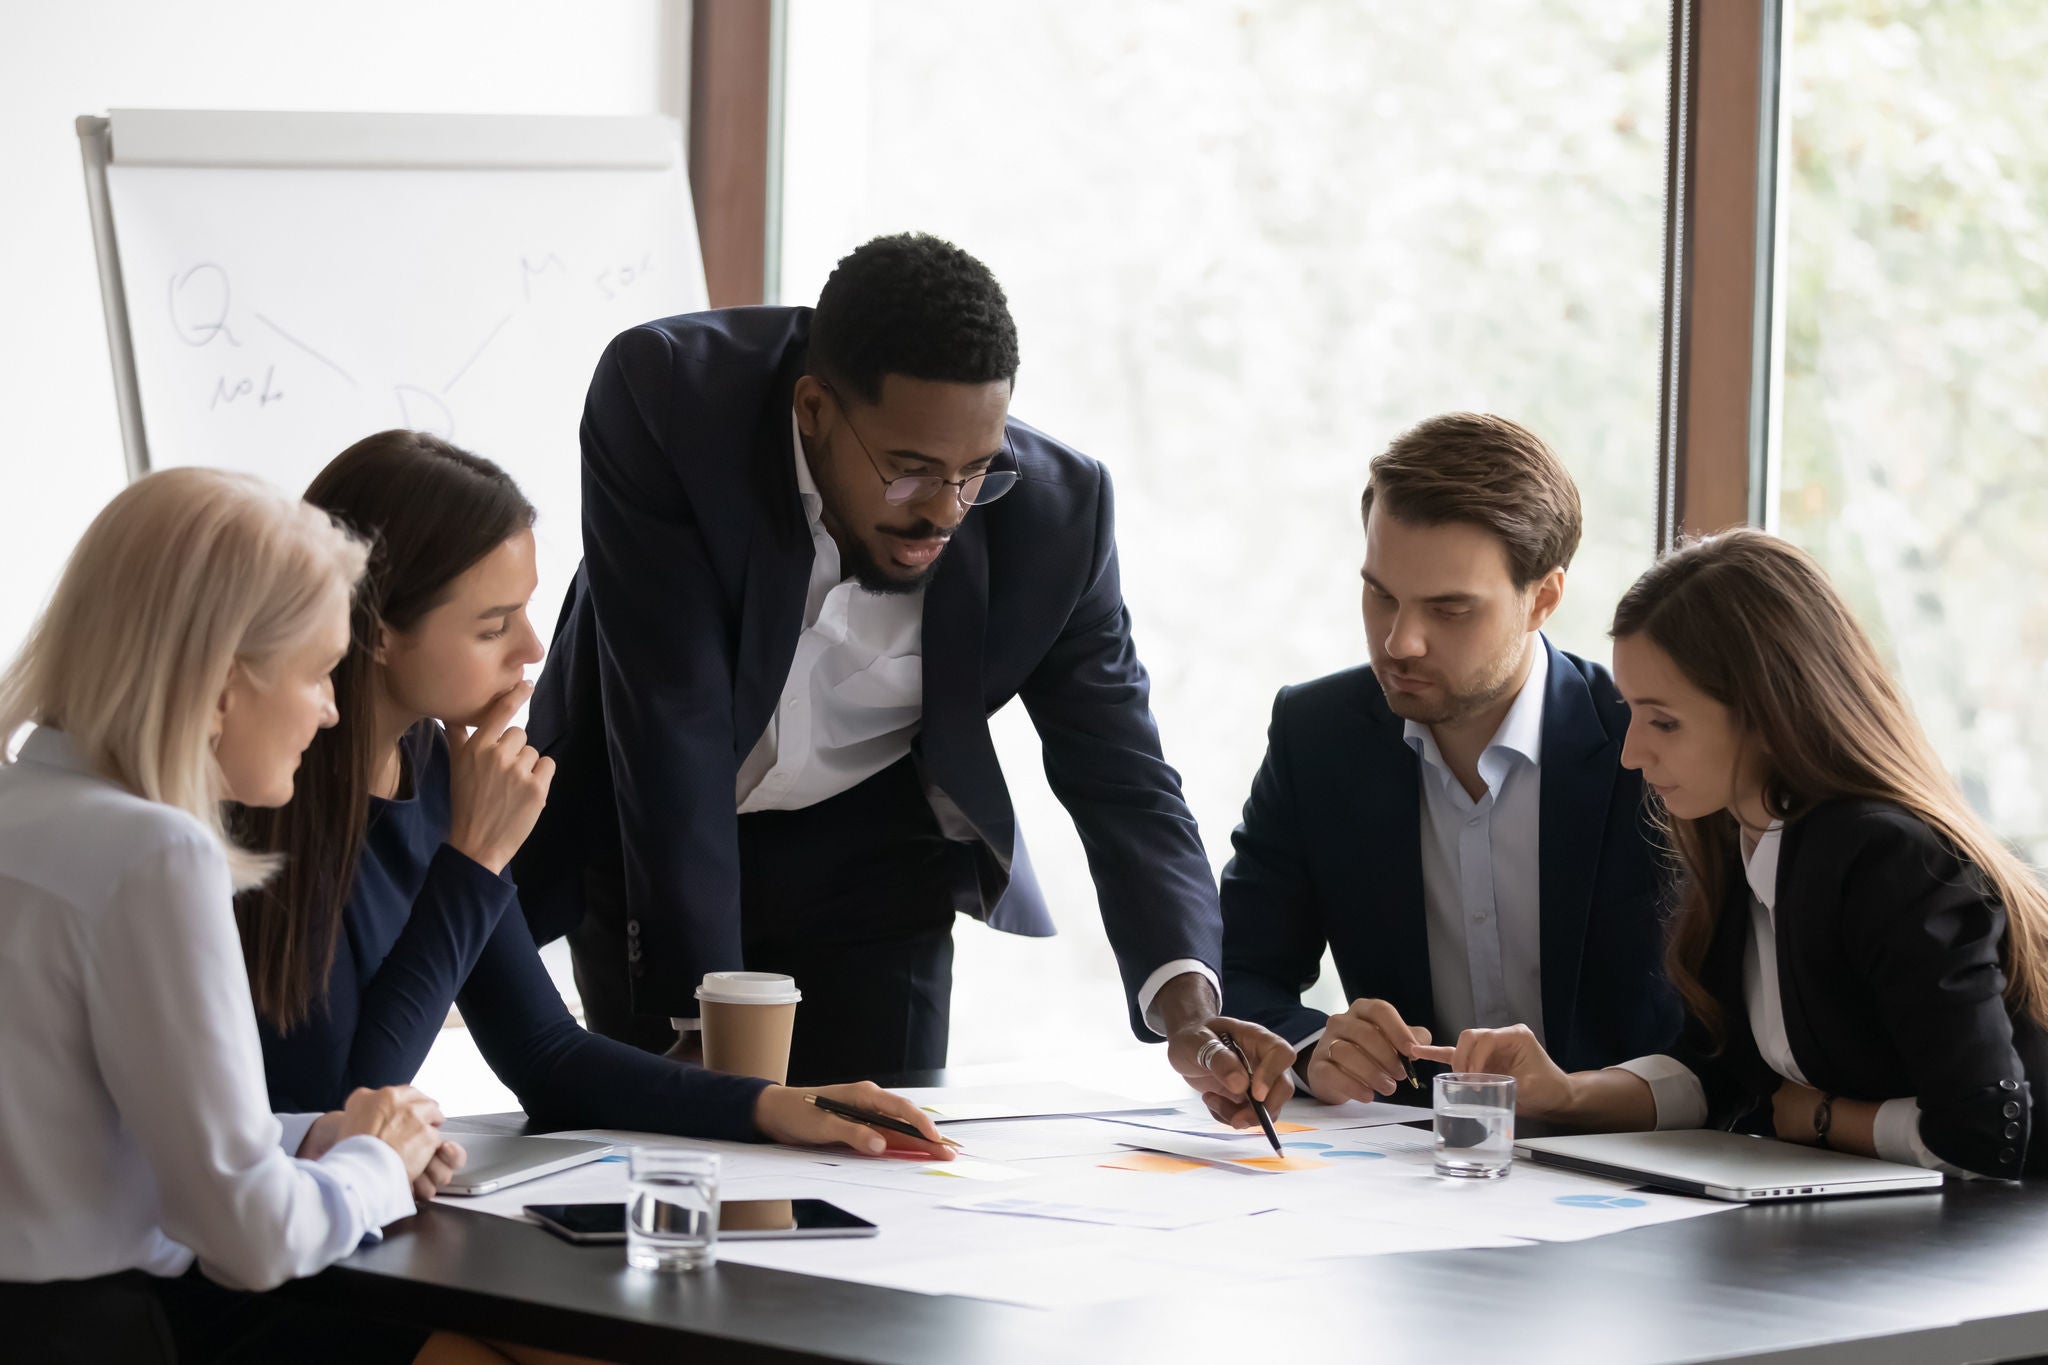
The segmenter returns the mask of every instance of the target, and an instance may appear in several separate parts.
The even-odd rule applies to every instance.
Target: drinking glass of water
[[[1441,1176],[1477,1179],[1501,1178],[1509,1174],[1512,1158],[1515,1081],[1511,1076],[1478,1073],[1442,1073],[1434,1079],[1435,1173]]]
[[[627,1264],[633,1268],[669,1272],[695,1271],[714,1264],[719,1207],[719,1154],[675,1147],[637,1146],[630,1151],[630,1181],[627,1208]]]

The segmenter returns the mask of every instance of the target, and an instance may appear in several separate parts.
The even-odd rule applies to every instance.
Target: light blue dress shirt
[[[1462,1029],[1526,1024],[1543,1039],[1540,950],[1539,812],[1542,735],[1549,657],[1540,633],[1533,641],[1529,675],[1477,764],[1486,791],[1474,801],[1445,763],[1428,725],[1406,721],[1403,735],[1421,758],[1421,865],[1437,1040],[1449,1044]]]

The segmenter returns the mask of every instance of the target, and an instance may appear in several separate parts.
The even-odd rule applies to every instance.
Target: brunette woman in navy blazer
[[[2048,1144],[2030,1144],[2032,1087],[2048,1076],[2048,890],[1972,813],[1868,641],[1815,561],[1786,541],[1741,529],[1688,544],[1659,562],[1624,597],[1615,616],[1615,674],[1634,716],[1622,761],[1641,770],[1660,801],[1687,877],[1666,954],[1669,975],[1688,1005],[1688,1022],[1672,1054],[1569,1075],[1557,1068],[1525,1029],[1479,1030],[1422,1053],[1464,1069],[1516,1074],[1520,1112],[1597,1130],[1729,1126],[1970,1176],[2011,1178],[2048,1171]]]

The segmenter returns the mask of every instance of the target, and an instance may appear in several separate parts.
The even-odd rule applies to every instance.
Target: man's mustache
[[[907,528],[901,528],[885,526],[878,528],[886,534],[917,541],[937,539],[943,542],[949,541],[958,530],[943,530],[928,520],[921,520]]]

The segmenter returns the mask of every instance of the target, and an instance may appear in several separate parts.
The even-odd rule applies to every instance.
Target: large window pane
[[[1794,8],[1786,102],[1790,125],[1786,325],[1780,528],[1821,556],[1875,637],[1972,802],[2037,862],[2048,858],[2048,658],[2048,450],[2048,111],[2040,80],[2048,61],[2048,7],[1991,0],[1814,0]]]
[[[1218,867],[1260,753],[1274,690],[1360,661],[1358,497],[1368,459],[1404,426],[1448,408],[1494,410],[1549,438],[1581,482],[1589,530],[1554,638],[1603,660],[1608,612],[1652,552],[1667,6],[1650,0],[1468,6],[1134,0],[1109,5],[923,0],[792,0],[787,61],[782,297],[809,303],[836,257],[874,233],[915,227],[950,237],[988,261],[1007,287],[1023,338],[1016,413],[1106,462],[1116,479],[1124,578],[1165,738]],[[1111,1040],[1126,1028],[1079,844],[1041,780],[1029,725],[1014,707],[996,725],[1021,817],[1064,935],[1041,945],[961,930],[954,1059]]]

